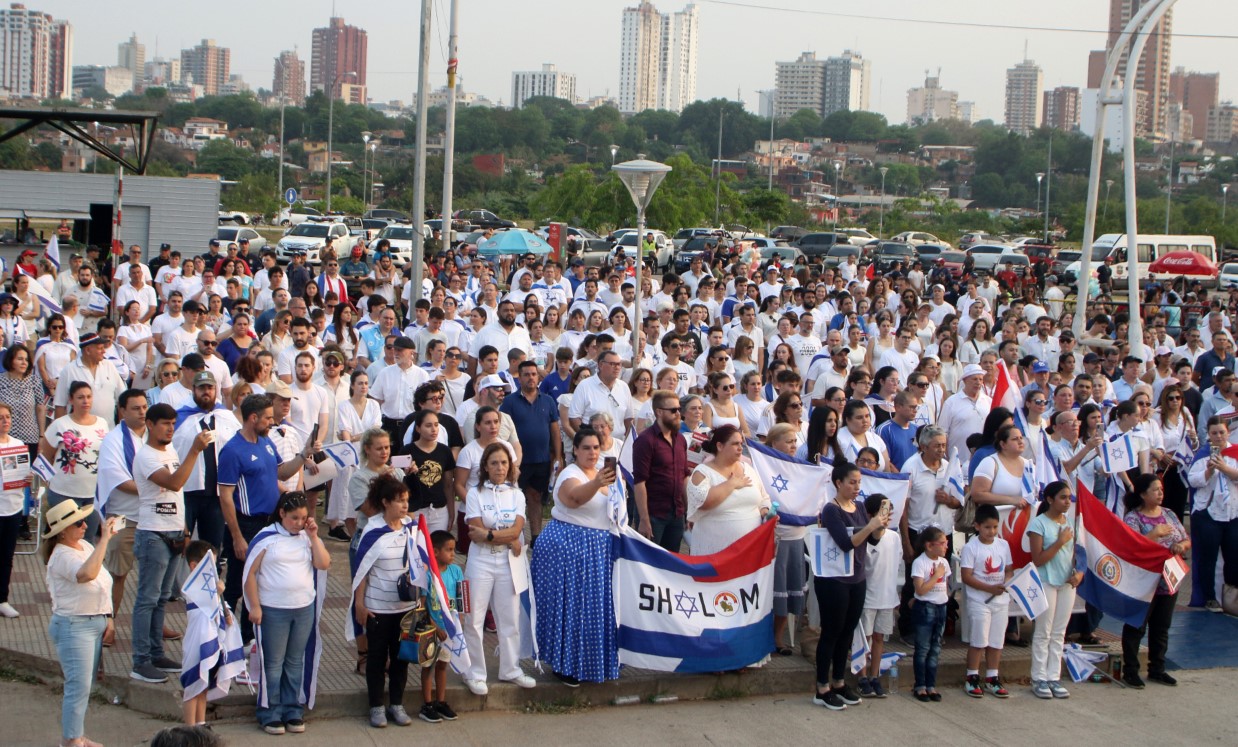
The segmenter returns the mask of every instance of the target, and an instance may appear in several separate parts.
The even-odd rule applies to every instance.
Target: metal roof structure
[[[51,126],[132,172],[141,175],[145,172],[155,132],[155,126],[158,116],[156,112],[37,107],[0,107],[0,119],[22,120],[18,125],[0,134],[0,144],[40,125]],[[126,157],[122,150],[116,150],[93,135],[85,126],[90,123],[130,127],[136,147],[135,159]]]

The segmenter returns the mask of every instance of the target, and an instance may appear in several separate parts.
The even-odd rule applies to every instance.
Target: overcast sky
[[[773,88],[775,61],[795,59],[801,51],[815,51],[820,59],[853,48],[872,61],[871,108],[900,123],[905,119],[906,90],[922,84],[925,69],[941,69],[943,87],[959,91],[961,100],[976,101],[980,118],[1002,119],[1006,69],[1023,58],[1023,49],[1044,68],[1044,86],[1086,86],[1087,52],[1104,46],[1110,0],[1039,0],[1029,3],[964,0],[871,0],[861,4],[823,0],[738,0],[750,5],[825,10],[873,16],[1092,29],[1101,33],[1048,32],[933,25],[887,20],[848,19],[699,2],[701,47],[698,66],[698,98],[739,98],[756,111],[758,90]],[[308,65],[312,28],[325,25],[332,11],[369,32],[369,91],[372,99],[414,101],[419,2],[364,0],[250,0],[215,0],[205,5],[170,4],[165,0],[122,0],[105,13],[98,3],[81,0],[26,0],[27,6],[67,19],[75,26],[74,64],[116,64],[116,46],[135,31],[149,58],[173,56],[207,36],[232,49],[232,72],[241,74],[253,88],[270,88],[275,55],[295,46]],[[617,95],[621,11],[636,0],[460,0],[460,69],[466,89],[508,103],[513,70],[536,70],[546,61],[576,75],[579,96]],[[1221,100],[1238,98],[1238,40],[1174,37],[1172,65],[1221,74]],[[1209,0],[1185,0],[1176,6],[1173,28],[1177,34],[1238,35],[1238,2]],[[445,84],[448,0],[436,0],[431,82],[435,88]],[[681,9],[686,3],[655,2],[662,13]]]

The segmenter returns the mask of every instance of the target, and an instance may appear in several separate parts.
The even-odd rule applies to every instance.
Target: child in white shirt
[[[936,687],[936,673],[946,619],[948,596],[947,580],[951,573],[949,563],[945,556],[949,541],[939,527],[931,526],[919,533],[924,552],[913,562],[911,571],[915,592],[912,614],[915,633],[914,669],[915,677],[914,696],[922,702],[939,702],[943,699]]]
[[[966,590],[970,635],[964,691],[971,697],[981,698],[985,689],[998,698],[1005,698],[1010,695],[999,680],[999,667],[1008,620],[1009,597],[1003,584],[1014,575],[1009,544],[998,536],[1000,520],[997,508],[991,505],[979,505],[976,510],[975,525],[977,533],[963,548],[960,561],[962,580]],[[983,690],[978,670],[982,653],[985,659],[986,672]]]
[[[860,676],[859,681],[861,697],[886,698],[886,692],[879,681],[885,638],[893,632],[894,611],[899,605],[898,571],[904,562],[901,540],[897,532],[885,532],[876,545],[867,545],[867,588],[861,621],[864,630],[870,637],[870,660],[868,666],[868,677]],[[865,508],[870,516],[876,516],[889,501],[887,497],[879,493],[868,496],[865,500]]]

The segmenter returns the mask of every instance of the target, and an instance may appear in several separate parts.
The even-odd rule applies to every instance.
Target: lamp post
[[[883,236],[884,232],[884,208],[885,186],[886,175],[887,175],[889,168],[884,166],[879,169],[881,177],[881,197],[879,217],[879,236]]]
[[[657,188],[672,168],[662,163],[646,160],[643,154],[638,154],[637,160],[629,161],[612,166],[612,170],[616,173],[627,189],[637,210],[637,241],[636,246],[637,256],[635,282],[634,314],[636,318],[632,322],[632,345],[634,353],[634,365],[638,366],[643,353],[639,343],[639,332],[642,325],[641,302],[643,258],[642,253],[642,244],[645,231],[645,212]]]
[[[362,153],[363,159],[363,202],[368,208],[369,197],[369,193],[367,189],[369,171],[368,170],[369,143],[372,136],[371,131],[364,131],[361,133],[363,142],[363,149]]]
[[[1168,165],[1167,174],[1166,207],[1165,228],[1164,232],[1167,236],[1170,232],[1170,224],[1172,201],[1174,158],[1176,141],[1171,139],[1171,148]]]
[[[341,79],[346,76],[356,75],[352,71],[337,74],[327,92],[329,97],[328,147],[327,152],[326,199],[326,212],[331,213],[332,184],[333,138],[333,111],[336,92],[336,87]]]
[[[375,167],[376,150],[378,146],[378,139],[376,138],[369,144],[370,158],[370,171],[369,190],[366,195],[366,199],[367,205],[374,202],[372,198],[375,185],[376,172]]]
[[[610,149],[612,156],[612,168],[615,164],[618,150],[619,150],[619,146],[615,144],[610,145]]]
[[[1106,187],[1105,206],[1102,215],[1102,222],[1107,222],[1107,213],[1110,197],[1110,190],[1115,180],[1109,179],[1105,180]]]
[[[839,190],[840,178],[840,174],[842,167],[841,161],[835,160],[832,164],[835,171],[834,210],[833,230],[836,231],[841,207]]]
[[[1040,207],[1042,182],[1045,175],[1044,172],[1038,172],[1035,174],[1037,182],[1036,215],[1040,213]]]
[[[1049,243],[1050,212],[1051,196],[1052,153],[1053,141],[1053,131],[1050,130],[1048,147],[1046,179],[1045,184],[1044,236],[1043,234],[1043,240],[1046,244]]]
[[[283,200],[284,189],[283,184],[284,170],[285,120],[285,113],[286,99],[281,95],[280,104],[281,108],[279,150],[278,186],[279,194],[278,199]],[[277,210],[274,222],[279,223],[279,211]],[[291,218],[291,204],[288,207]]]
[[[723,120],[725,112],[725,107],[721,105],[719,113],[718,141],[717,162],[716,184],[715,213],[715,224],[721,229],[720,214],[720,192],[722,168],[723,126]]]
[[[1222,185],[1223,202],[1222,211],[1222,224],[1225,224],[1226,207],[1227,199],[1227,193],[1230,185],[1227,182]]]

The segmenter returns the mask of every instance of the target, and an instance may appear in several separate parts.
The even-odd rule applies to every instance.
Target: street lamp
[[[1045,175],[1044,172],[1036,172],[1037,188],[1036,210],[1035,213],[1040,214],[1040,206],[1042,182]]]
[[[375,185],[374,181],[376,177],[375,161],[376,157],[376,149],[378,146],[378,139],[376,138],[369,144],[370,158],[370,177],[369,190],[366,195],[366,199],[367,205],[374,202],[372,198]]]
[[[326,190],[326,212],[330,214],[331,208],[332,187],[333,133],[333,112],[336,88],[340,80],[346,76],[352,76],[356,73],[351,71],[337,74],[327,92],[329,97],[329,111],[328,134]]]
[[[662,163],[646,160],[643,154],[639,154],[637,159],[612,166],[612,170],[616,173],[627,189],[637,210],[636,262],[634,312],[635,317],[632,321],[632,345],[634,353],[634,365],[638,366],[643,353],[639,343],[638,335],[642,324],[641,303],[643,256],[643,239],[645,231],[645,212],[657,188],[672,168]]]
[[[1222,223],[1224,226],[1225,220],[1227,197],[1227,193],[1230,185],[1227,182],[1222,185],[1223,200],[1222,213]]]
[[[363,159],[363,201],[368,207],[369,197],[369,193],[366,188],[368,179],[368,154],[369,150],[368,146],[373,133],[369,131],[364,131],[361,133],[363,142],[363,149],[362,153]]]
[[[838,223],[839,214],[841,209],[839,188],[840,178],[840,174],[842,167],[842,162],[835,160],[832,164],[835,171],[834,210],[833,230],[836,231]]]
[[[885,186],[885,180],[889,169],[883,166],[879,170],[881,177],[881,198],[879,218],[879,236],[884,235],[884,208]]]
[[[619,146],[615,144],[610,145],[610,149],[612,156],[612,168],[615,164],[615,162],[619,148]]]
[[[1110,194],[1110,190],[1115,180],[1109,179],[1105,179],[1106,188],[1105,205],[1102,216],[1102,222],[1107,222],[1107,211],[1109,206]]]

